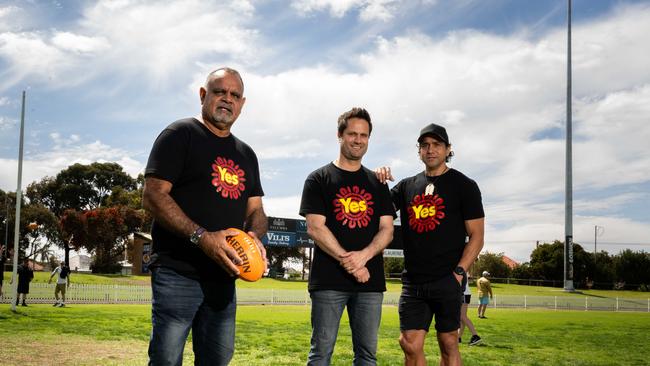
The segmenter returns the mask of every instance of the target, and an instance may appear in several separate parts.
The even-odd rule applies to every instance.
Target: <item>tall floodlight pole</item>
[[[566,157],[565,190],[566,194],[565,201],[565,232],[564,255],[564,291],[574,291],[573,278],[573,269],[572,214],[572,107],[572,88],[571,84],[572,80],[571,71],[571,0],[568,0],[567,47],[567,85],[566,108]]]
[[[15,312],[16,311],[17,295],[17,287],[18,283],[17,272],[19,249],[20,221],[20,215],[22,192],[21,190],[22,178],[23,148],[24,132],[25,106],[25,91],[23,91],[22,96],[21,124],[20,129],[19,151],[18,168],[17,180],[16,201],[15,227],[14,236],[14,243],[13,266],[12,274],[13,282],[12,292],[13,294],[11,306],[11,310]]]

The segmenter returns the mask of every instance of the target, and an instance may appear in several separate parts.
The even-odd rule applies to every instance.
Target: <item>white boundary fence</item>
[[[494,297],[489,306],[495,308],[536,308],[557,310],[614,311],[627,311],[650,312],[650,298],[605,298],[594,296],[583,296],[579,295],[563,296],[502,295]],[[66,295],[66,303],[73,304],[144,304],[151,302],[151,286],[121,285],[104,285],[72,284],[68,289]],[[271,305],[310,304],[309,294],[306,290],[270,289],[237,289],[238,304],[267,304]],[[54,303],[54,284],[31,283],[27,303]],[[400,293],[394,292],[385,292],[383,301],[385,305],[397,305]],[[11,299],[6,296],[10,291],[11,285],[2,287],[6,295],[0,298],[0,303],[9,303]],[[475,300],[471,306],[476,306]]]

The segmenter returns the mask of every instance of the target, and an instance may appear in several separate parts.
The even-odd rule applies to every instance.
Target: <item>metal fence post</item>
[[[619,299],[620,298],[616,297],[616,311],[619,311]]]
[[[554,310],[557,310],[557,296],[555,296],[554,299]]]
[[[585,311],[589,310],[588,309],[588,297],[585,297]]]
[[[527,295],[524,295],[524,309],[527,309]]]

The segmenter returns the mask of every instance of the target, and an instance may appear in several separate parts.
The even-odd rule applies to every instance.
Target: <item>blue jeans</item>
[[[168,268],[158,267],[152,269],[152,330],[149,347],[149,365],[182,365],[183,350],[190,330],[192,330],[193,349],[195,357],[195,365],[228,365],[234,352],[236,303],[235,283],[209,283],[196,280],[183,276]]]
[[[354,355],[353,365],[376,365],[377,337],[381,316],[383,296],[383,292],[348,292],[329,290],[318,290],[311,292],[312,307],[311,312],[312,334],[308,365],[329,365],[336,341],[341,317],[346,305],[351,329]]]

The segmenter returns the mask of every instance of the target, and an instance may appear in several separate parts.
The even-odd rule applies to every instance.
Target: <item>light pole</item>
[[[11,309],[14,313],[16,311],[17,293],[17,272],[19,249],[20,216],[21,206],[22,191],[21,187],[22,183],[23,148],[24,134],[25,104],[26,93],[23,90],[22,97],[21,122],[20,130],[19,151],[16,198],[16,209],[14,231],[14,243],[13,266],[12,278],[14,279],[12,290],[13,295]]]
[[[566,155],[565,178],[565,232],[564,255],[564,290],[571,292],[575,291],[573,280],[573,263],[572,208],[572,88],[571,65],[571,15],[572,11],[571,0],[568,0],[567,25],[567,84],[566,107]]]
[[[594,228],[594,260],[595,262],[597,251],[597,237],[602,235],[604,232],[604,227],[602,226],[595,225]]]

